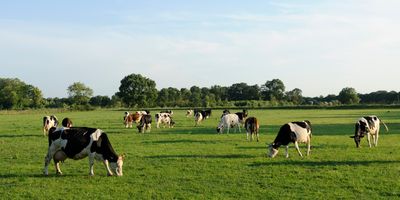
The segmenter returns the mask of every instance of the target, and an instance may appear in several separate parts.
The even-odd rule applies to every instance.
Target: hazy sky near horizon
[[[400,79],[400,0],[340,0],[336,1],[324,0],[252,0],[246,1],[224,0],[202,0],[194,1],[172,0],[116,0],[112,1],[100,0],[76,0],[62,1],[40,0],[36,1],[20,0],[0,1],[0,78],[18,78],[41,89],[45,97],[67,97],[67,86],[75,82],[81,82],[93,89],[95,95],[112,95],[118,91],[121,79],[132,73],[140,74],[155,81],[158,89],[170,87],[181,88],[188,88],[192,86],[207,87],[214,85],[229,86],[235,83],[245,82],[250,85],[263,84],[267,81],[277,78],[283,81],[288,91],[299,87],[305,96],[315,96],[339,93],[343,87],[353,87],[360,93],[367,93],[379,90],[399,91]]]

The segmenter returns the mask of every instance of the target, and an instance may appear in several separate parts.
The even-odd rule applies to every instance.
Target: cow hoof
[[[57,172],[56,175],[61,176],[63,175],[62,172]]]

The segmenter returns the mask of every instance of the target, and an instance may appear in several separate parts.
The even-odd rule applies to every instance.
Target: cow
[[[64,118],[62,121],[62,126],[66,128],[68,128],[72,127],[73,124],[71,119],[67,118]]]
[[[169,113],[159,113],[155,114],[156,125],[158,129],[159,127],[160,129],[160,124],[164,124],[164,128],[166,124],[170,129],[171,127],[171,120],[172,122],[171,114]]]
[[[102,161],[106,169],[108,177],[114,175],[115,172],[117,176],[123,176],[122,166],[123,166],[124,155],[117,155],[110,142],[106,133],[101,130],[96,128],[80,127],[72,127],[60,130],[54,127],[49,130],[48,140],[49,144],[47,153],[45,159],[44,171],[42,172],[46,175],[48,175],[48,166],[52,158],[55,164],[56,172],[58,175],[62,175],[60,168],[60,161],[64,161],[68,158],[76,160],[88,157],[89,159],[89,175],[93,176],[94,174],[93,167],[95,159]]]
[[[203,122],[203,118],[204,119],[202,114],[200,113],[202,112],[196,112],[194,117],[195,121],[195,126],[199,125],[202,120]]]
[[[361,139],[367,134],[367,138],[368,144],[370,148],[372,147],[371,142],[371,136],[373,140],[373,145],[376,147],[378,145],[378,141],[380,128],[380,123],[382,123],[385,127],[387,132],[389,130],[388,129],[385,123],[378,118],[377,116],[373,115],[371,116],[367,116],[359,118],[355,124],[355,132],[354,136],[350,136],[352,139],[353,137],[356,144],[356,147],[359,148],[360,146]]]
[[[212,112],[212,110],[210,109],[201,110],[199,109],[194,109],[194,113],[196,116],[196,113],[201,113],[201,114],[204,120],[205,119],[206,119],[210,117]]]
[[[141,118],[141,119],[138,125],[137,126],[139,133],[144,133],[146,131],[150,132],[151,128],[152,119],[151,115],[147,114],[144,114]]]
[[[231,127],[232,129],[235,125],[239,130],[240,133],[239,119],[237,115],[235,114],[227,114],[222,117],[220,122],[217,127],[217,133],[223,133],[224,128],[227,128],[227,132],[228,134]]]
[[[302,157],[303,157],[302,153],[301,153],[299,148],[298,143],[306,143],[307,145],[307,157],[310,153],[310,147],[311,143],[312,129],[310,121],[306,120],[305,121],[299,122],[291,122],[283,125],[280,129],[277,136],[272,144],[268,145],[268,150],[267,155],[272,158],[276,156],[278,153],[278,148],[282,145],[286,146],[286,158],[290,157],[288,153],[289,143],[294,143],[296,149],[301,158]]]
[[[250,141],[254,139],[254,135],[255,135],[257,139],[257,143],[259,140],[259,123],[256,117],[250,117],[245,120],[245,125],[244,125],[246,130],[247,140],[249,140],[249,137],[251,134]]]
[[[57,127],[59,122],[58,121],[57,117],[53,115],[49,116],[47,116],[43,117],[43,134],[46,136],[48,133],[50,129],[50,128],[55,127]]]
[[[125,127],[128,128],[132,128],[132,126],[133,122],[138,123],[140,120],[142,116],[143,115],[137,112],[132,114],[128,113],[130,112],[125,112],[124,121]]]
[[[189,116],[193,115],[194,111],[192,110],[187,110],[186,113],[186,117],[191,117]]]

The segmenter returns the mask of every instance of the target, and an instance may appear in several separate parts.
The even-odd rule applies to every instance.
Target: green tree
[[[286,92],[286,97],[287,101],[291,102],[296,105],[298,105],[302,103],[302,90],[298,88],[296,88],[291,91]]]
[[[355,89],[350,87],[347,87],[342,89],[338,96],[338,100],[343,104],[358,104],[360,101],[360,99]]]
[[[279,79],[274,79],[270,81],[268,81],[263,85],[262,86],[262,95],[264,99],[265,100],[275,101],[274,100],[280,101],[283,100],[284,96],[285,88],[284,83]]]
[[[41,92],[38,88],[31,85],[26,84],[18,79],[0,78],[0,109],[10,109],[33,108],[38,108],[44,106],[44,100]]]
[[[111,105],[111,99],[107,96],[103,96],[97,95],[99,96],[95,96],[89,99],[91,100],[89,101],[90,105],[100,107],[107,107]]]
[[[201,97],[202,97],[201,89],[197,86],[192,86],[190,89],[191,94],[190,99],[190,106],[197,107],[202,106],[202,101]]]
[[[130,74],[122,79],[120,84],[119,91],[116,95],[120,97],[125,104],[129,107],[149,107],[154,105],[157,98],[157,93],[156,84],[154,81],[139,74]]]
[[[67,88],[68,95],[71,100],[72,104],[81,105],[88,105],[91,97],[93,96],[93,90],[84,84],[80,82],[75,82]]]

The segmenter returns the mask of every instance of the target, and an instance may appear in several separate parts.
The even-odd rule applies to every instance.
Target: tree
[[[93,90],[82,83],[80,82],[74,82],[73,84],[69,86],[67,90],[69,98],[70,98],[73,104],[80,105],[88,105],[89,102],[91,97],[93,96]]]
[[[358,104],[360,101],[360,99],[355,89],[350,87],[347,87],[342,89],[338,96],[338,100],[343,104]]]
[[[95,96],[89,99],[91,100],[89,101],[90,105],[100,107],[106,107],[111,105],[111,99],[107,96],[103,96],[97,95],[99,96]]]
[[[291,91],[286,92],[286,98],[289,102],[293,102],[296,105],[298,105],[302,103],[302,90],[298,88],[296,88]]]
[[[0,109],[7,109],[30,108],[41,108],[44,104],[44,100],[41,92],[38,88],[31,85],[26,84],[18,79],[13,79],[5,78],[7,79],[0,78]]]
[[[190,98],[190,102],[191,106],[196,107],[201,106],[202,104],[201,93],[201,89],[197,86],[192,86],[190,89],[191,94]]]
[[[131,74],[121,79],[121,84],[119,88],[119,92],[116,93],[128,107],[150,107],[154,105],[157,98],[157,93],[156,84],[154,81],[139,74]]]
[[[284,83],[279,79],[274,79],[270,81],[268,81],[263,85],[262,86],[262,95],[265,101],[266,100],[275,100],[279,101],[283,100],[284,96],[285,88]]]

